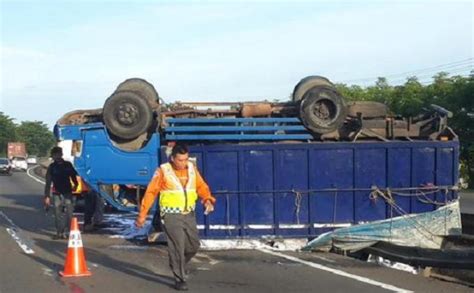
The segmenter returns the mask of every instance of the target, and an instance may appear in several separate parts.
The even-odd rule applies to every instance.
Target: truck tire
[[[301,100],[304,96],[306,92],[312,88],[317,86],[321,86],[334,87],[334,86],[327,78],[320,76],[308,76],[299,81],[298,83],[294,89],[292,98],[294,102],[297,102]]]
[[[124,91],[129,91],[133,92],[142,97],[149,103],[152,108],[156,108],[159,104],[159,96],[156,90],[152,84],[143,79],[139,78],[130,78],[119,84],[115,92]]]
[[[343,123],[347,115],[347,108],[342,97],[333,87],[323,86],[317,86],[306,92],[302,99],[300,106],[300,118],[305,126],[311,131],[316,134],[325,134],[337,130]]]
[[[103,119],[108,131],[115,136],[122,139],[134,139],[147,131],[152,124],[153,120],[153,115],[151,107],[146,100],[135,93],[130,91],[120,91],[115,93],[110,97],[106,101],[103,108]]]
[[[361,113],[363,118],[373,118],[384,117],[388,115],[388,107],[384,104],[379,102],[367,101],[356,101],[354,102],[350,102],[347,104],[348,112],[347,114],[352,117],[357,117],[357,113]]]

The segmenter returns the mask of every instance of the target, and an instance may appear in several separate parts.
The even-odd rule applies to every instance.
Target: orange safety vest
[[[192,211],[194,210],[198,196],[196,190],[196,173],[194,165],[190,162],[188,162],[188,182],[184,188],[179,179],[176,175],[171,164],[169,163],[162,164],[160,167],[163,173],[163,187],[160,192],[160,199],[159,201],[161,213],[180,213]]]

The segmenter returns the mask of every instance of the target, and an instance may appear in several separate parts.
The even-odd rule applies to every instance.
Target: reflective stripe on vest
[[[163,164],[160,167],[163,173],[164,187],[160,193],[160,211],[163,213],[180,213],[194,210],[197,199],[196,186],[196,173],[194,167],[194,165],[189,161],[187,170],[188,174],[188,181],[186,186],[184,189],[179,179],[173,169],[170,163]]]

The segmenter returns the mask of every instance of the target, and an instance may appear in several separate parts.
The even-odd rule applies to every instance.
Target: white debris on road
[[[242,239],[222,240],[206,239],[201,241],[201,250],[215,250],[238,249],[247,250],[260,249],[262,248],[279,251],[296,251],[306,245],[307,241],[306,239]]]
[[[248,250],[260,248],[264,248],[272,250],[283,251],[295,251],[306,245],[307,241],[306,239],[281,239],[264,238],[260,239],[209,239],[201,240],[201,250],[218,250],[235,249]],[[147,237],[147,233],[151,226],[151,215],[143,228],[137,229],[134,225],[136,214],[105,214],[103,223],[108,227],[103,229],[111,234],[109,238],[138,239],[143,239]]]
[[[373,255],[369,255],[367,262],[371,263],[375,263],[382,266],[390,268],[407,272],[414,274],[418,274],[420,270],[412,266],[406,264],[393,261],[391,261],[382,257]]]

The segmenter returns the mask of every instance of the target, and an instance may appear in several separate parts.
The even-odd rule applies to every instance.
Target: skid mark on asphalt
[[[42,268],[43,272],[43,274],[48,276],[53,277],[55,275],[53,270],[52,270],[48,268]]]
[[[283,258],[299,263],[304,264],[310,267],[329,272],[337,275],[342,276],[359,281],[365,283],[376,286],[395,292],[414,292],[409,290],[401,288],[388,284],[380,282],[364,277],[352,274],[339,270],[332,268],[319,264],[304,260],[291,256],[281,253],[265,249],[258,248],[258,250],[264,253]]]
[[[204,262],[201,260],[207,260],[210,265],[215,265],[221,262],[221,261],[216,260],[209,256],[209,255],[202,253],[197,253],[195,257],[191,260],[198,263]]]

